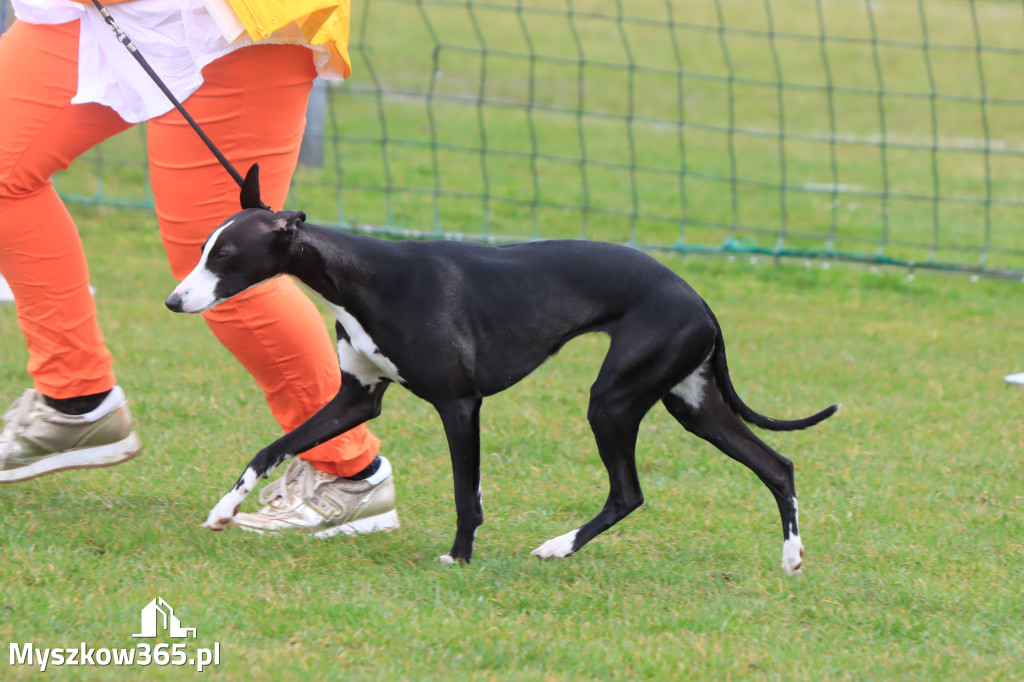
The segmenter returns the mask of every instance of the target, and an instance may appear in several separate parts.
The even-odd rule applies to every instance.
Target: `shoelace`
[[[305,460],[295,458],[288,466],[283,476],[277,481],[264,487],[259,494],[259,504],[275,506],[286,506],[292,497],[291,483],[299,482],[299,499],[309,499],[315,489],[316,477],[316,469]],[[278,497],[282,498],[280,502],[276,501]]]

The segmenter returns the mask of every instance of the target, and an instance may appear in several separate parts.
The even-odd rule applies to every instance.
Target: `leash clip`
[[[94,4],[98,9],[105,22],[111,27],[118,41],[122,43],[129,51],[133,53],[137,52],[137,48],[129,37],[117,24],[106,8],[94,0]]]

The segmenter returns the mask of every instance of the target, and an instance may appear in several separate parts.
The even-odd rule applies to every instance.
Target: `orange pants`
[[[15,294],[18,320],[29,347],[29,372],[38,391],[55,399],[100,393],[116,385],[111,358],[98,324],[83,248],[76,226],[52,185],[51,175],[100,142],[131,127],[109,108],[98,104],[69,104],[77,89],[79,24],[35,25],[17,21],[0,37],[0,271]],[[281,208],[297,161],[309,91],[316,74],[310,50],[299,46],[271,45],[240,48],[204,68],[204,84],[184,103],[191,114],[242,174],[254,161],[260,164],[262,196],[267,204]],[[204,316],[211,330],[259,382],[275,418],[286,431],[295,428],[336,394],[341,379],[335,350],[316,305],[288,278],[278,278],[250,290],[246,295],[222,304]],[[173,274],[180,281],[197,263],[203,243],[213,228],[238,209],[238,187],[180,115],[174,110],[148,122],[148,157],[160,231]],[[322,471],[347,476],[362,470],[375,457],[381,442],[363,425],[302,455]]]

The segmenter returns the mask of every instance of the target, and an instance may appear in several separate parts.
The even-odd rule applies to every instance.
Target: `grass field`
[[[429,408],[395,387],[385,400],[385,414],[373,425],[395,466],[402,528],[392,534],[328,540],[208,532],[197,526],[255,450],[277,434],[256,388],[197,319],[171,315],[161,304],[171,287],[151,212],[75,208],[92,263],[100,313],[146,447],[140,458],[112,469],[68,472],[1,488],[0,640],[46,647],[131,647],[143,605],[161,595],[198,635],[189,648],[221,645],[221,665],[202,674],[217,679],[708,679],[1012,679],[1020,676],[1024,621],[1019,578],[1024,561],[1024,457],[1019,424],[1024,392],[1000,381],[1003,374],[1024,369],[1021,283],[885,271],[674,257],[665,259],[710,300],[725,329],[734,381],[747,403],[772,416],[800,417],[835,401],[845,404],[840,415],[807,432],[766,435],[768,441],[795,461],[807,555],[804,575],[787,578],[779,567],[781,538],[771,494],[744,469],[682,431],[661,409],[643,424],[638,457],[648,504],[568,560],[542,563],[527,552],[589,517],[603,501],[606,480],[585,424],[586,397],[605,343],[600,337],[580,339],[520,385],[484,404],[483,455],[486,516],[472,566],[444,567],[435,558],[449,547],[454,527],[449,467],[439,422]],[[28,385],[13,307],[0,306],[0,396],[11,401]],[[69,678],[130,676],[157,679],[192,677],[183,668],[53,669]],[[4,678],[30,679],[39,673],[4,662]]]
[[[1024,441],[1021,422],[1024,391],[1001,380],[1024,367],[1021,282],[847,266],[826,260],[751,263],[744,258],[659,255],[702,293],[722,320],[736,390],[753,408],[775,417],[801,417],[839,401],[843,412],[812,430],[764,438],[795,462],[806,558],[803,576],[783,575],[777,511],[770,494],[750,472],[687,434],[659,407],[644,422],[637,452],[647,504],[567,561],[539,562],[528,551],[593,515],[604,500],[606,479],[585,421],[587,396],[607,341],[580,338],[523,383],[485,403],[482,419],[485,513],[472,566],[441,566],[455,531],[450,469],[440,423],[428,406],[394,387],[374,428],[395,467],[402,528],[390,534],[327,540],[207,532],[198,526],[257,449],[279,435],[257,388],[197,318],[171,315],[161,304],[173,286],[150,209],[72,206],[90,257],[101,319],[146,447],[140,458],[113,469],[69,472],[0,488],[0,641],[54,647],[132,648],[141,609],[159,594],[198,635],[188,648],[220,646],[221,663],[201,674],[214,679],[706,679],[1007,680],[1024,678]],[[328,159],[322,169],[303,168],[290,200],[317,222],[507,237],[591,237],[659,246],[720,246],[731,238],[749,248],[809,248],[974,266],[988,247],[987,267],[1023,269],[1020,3],[951,0],[828,1],[558,2],[487,2],[370,0],[354,9],[355,77],[330,97]],[[61,192],[112,204],[149,202],[139,130],[113,139],[57,180]],[[12,305],[0,305],[0,410],[27,388],[26,358]],[[64,678],[192,678],[187,668],[50,668]],[[677,29],[614,20],[619,11],[664,22],[673,7]],[[3,661],[0,678],[33,679],[39,672]],[[808,38],[822,26],[830,38],[823,46]]]

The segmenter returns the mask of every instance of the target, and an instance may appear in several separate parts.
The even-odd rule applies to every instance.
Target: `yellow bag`
[[[333,67],[347,78],[351,72],[351,62],[348,50],[350,32],[351,0],[226,0],[253,41],[263,39],[293,22],[297,22],[310,45],[325,45],[330,49]]]

